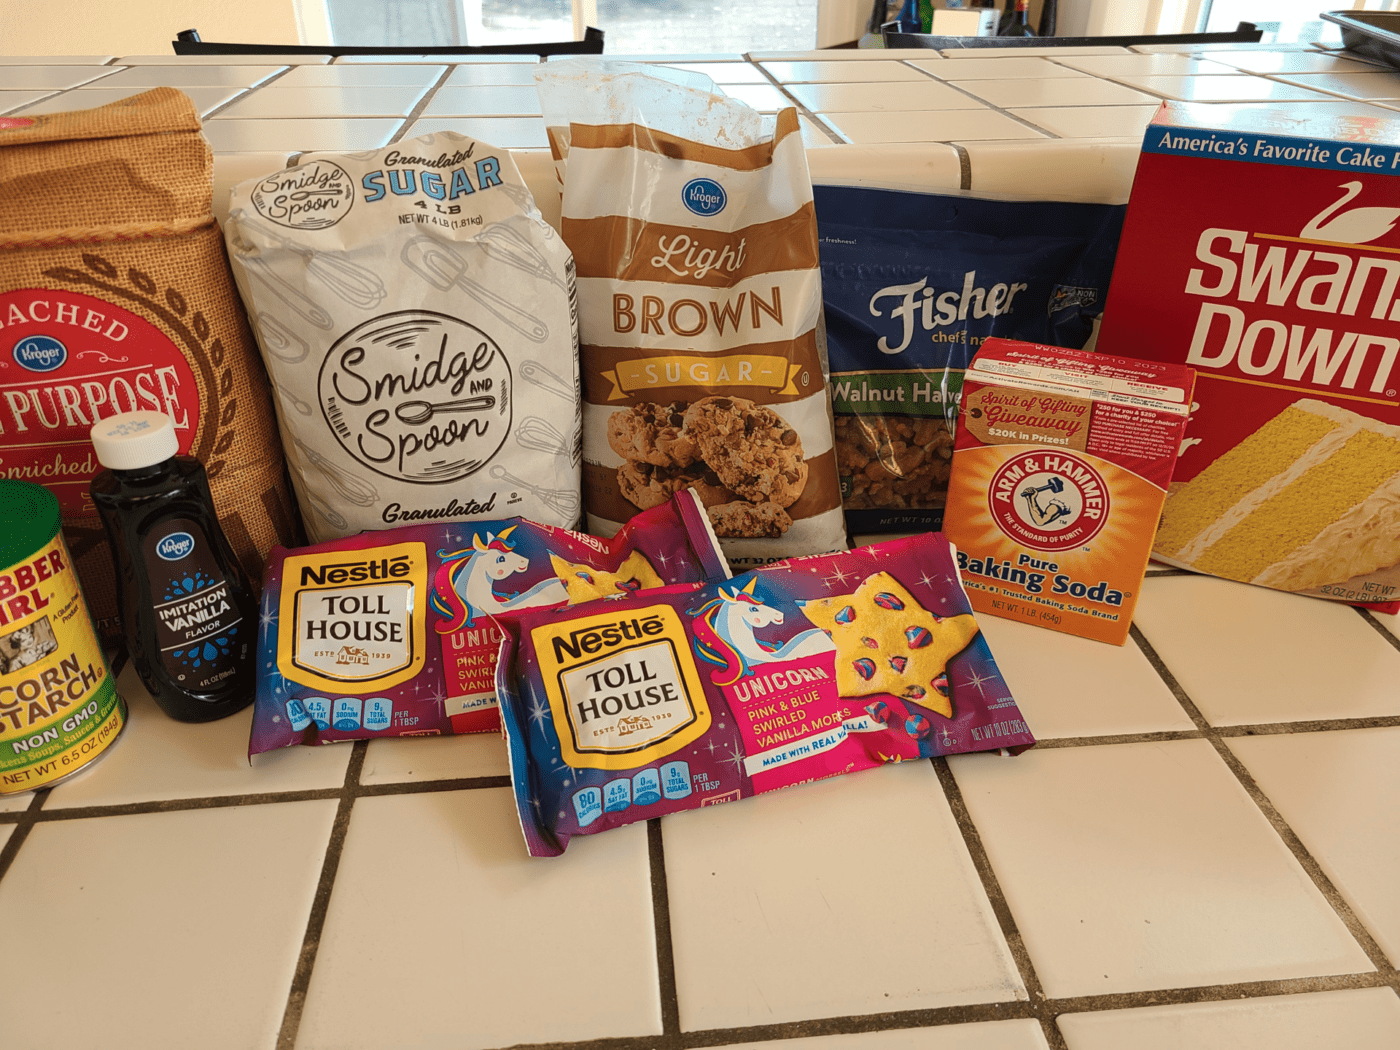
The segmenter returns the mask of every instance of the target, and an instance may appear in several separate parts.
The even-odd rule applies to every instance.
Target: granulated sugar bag
[[[565,528],[580,521],[580,426],[573,258],[542,218],[509,152],[455,133],[441,131],[368,153],[305,155],[298,165],[234,187],[227,233],[230,258],[272,381],[290,473],[313,542],[425,521],[492,519],[515,516]]]

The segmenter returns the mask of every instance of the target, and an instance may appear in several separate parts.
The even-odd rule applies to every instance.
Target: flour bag
[[[845,536],[834,452],[812,190],[795,108],[767,117],[719,93],[707,77],[673,71],[663,78],[638,65],[580,59],[541,66],[536,76],[553,152],[562,177],[562,235],[578,261],[584,402],[583,479],[590,531],[607,536],[635,514],[689,488],[700,497],[731,564],[738,570],[783,558],[845,548]]]
[[[455,133],[441,131],[367,153],[305,155],[295,166],[235,186],[226,231],[230,258],[271,379],[292,481],[312,542],[421,522],[522,517],[548,525],[571,526],[580,521],[580,424],[574,267],[570,252],[542,218],[509,152]]]

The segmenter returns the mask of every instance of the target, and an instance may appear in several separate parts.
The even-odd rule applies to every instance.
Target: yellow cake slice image
[[[1306,591],[1363,576],[1400,563],[1400,429],[1318,400],[1302,399],[1290,405],[1168,497],[1153,552],[1171,562],[1217,576],[1289,591]]]

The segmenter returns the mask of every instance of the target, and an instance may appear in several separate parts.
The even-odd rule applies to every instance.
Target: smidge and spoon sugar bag
[[[926,533],[857,550],[785,561],[689,591],[663,589],[543,614],[530,609],[498,618],[504,634],[496,677],[518,811],[531,856],[562,854],[570,837],[895,762],[973,751],[1023,751],[1035,742],[986,644],[961,585],[951,545],[942,534]]]
[[[309,536],[315,541],[425,521],[519,517],[569,527],[581,520],[577,334],[573,266],[569,251],[540,215],[508,151],[446,131],[363,154],[307,154],[296,166],[235,186],[227,231],[230,257],[273,384],[289,467]]]
[[[638,516],[609,541],[519,519],[417,525],[339,539],[295,550],[275,549],[266,575],[259,635],[259,669],[249,755],[282,747],[391,736],[459,734],[500,730],[494,677],[500,636],[494,619],[511,611],[618,598],[646,589],[728,578],[728,570],[699,502],[685,492],[668,503]]]
[[[666,80],[641,66],[584,59],[545,65],[536,72],[549,135],[563,182],[561,230],[578,263],[584,400],[583,483],[591,531],[607,535],[633,514],[689,488],[701,497],[732,565],[738,568],[845,547],[821,324],[821,284],[810,179],[795,109],[768,118],[721,94],[705,76],[668,71]]]

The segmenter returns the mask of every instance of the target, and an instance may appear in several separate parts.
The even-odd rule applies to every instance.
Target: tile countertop
[[[1149,574],[1131,643],[1120,649],[984,616],[982,626],[1040,746],[1014,759],[979,754],[881,769],[577,840],[563,859],[526,858],[497,737],[392,740],[244,757],[251,713],[196,727],[166,721],[127,669],[120,682],[133,710],[127,735],[104,761],[47,793],[0,797],[0,948],[8,964],[5,1048],[482,1048],[546,1043],[584,1050],[675,1050],[720,1045],[808,1050],[1219,1050],[1394,1049],[1400,1036],[1400,625],[1396,618],[1172,571]],[[1365,122],[1400,110],[1400,77],[1347,55],[1301,47],[1155,48],[648,57],[713,72],[722,89],[762,108],[798,105],[816,179],[925,188],[1091,200],[1125,200],[1143,128],[1161,97],[1321,107]],[[216,201],[234,182],[276,169],[297,151],[371,149],[425,129],[458,128],[515,150],[548,215],[553,174],[527,72],[517,60],[189,61],[153,55],[0,60],[0,115],[86,107],[161,83],[190,90],[216,152]]]

